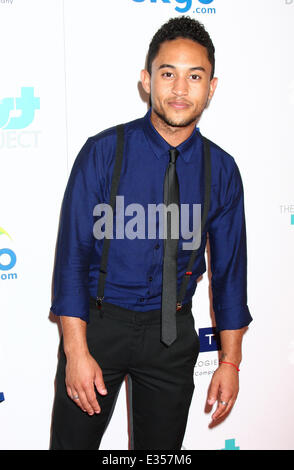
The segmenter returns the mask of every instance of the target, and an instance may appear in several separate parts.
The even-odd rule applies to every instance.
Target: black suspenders
[[[123,160],[124,142],[124,124],[116,126],[117,136],[116,155],[111,186],[110,199],[109,203],[111,207],[114,215],[114,211],[116,203],[116,197],[118,189],[122,165]],[[110,243],[111,239],[105,237],[104,239],[101,258],[100,267],[100,273],[98,283],[98,287],[96,301],[97,309],[101,309],[102,302],[104,298],[104,288],[107,272],[107,262]]]
[[[211,162],[210,147],[209,142],[206,138],[202,136],[204,148],[204,168],[205,178],[204,201],[202,213],[201,224],[201,242],[202,240],[202,236],[204,232],[205,227],[210,204],[211,180]],[[189,281],[192,274],[192,270],[196,257],[198,253],[198,249],[192,251],[180,288],[178,296],[177,307],[178,311],[182,306],[182,302],[185,296]]]
[[[111,186],[110,199],[109,205],[110,205],[114,215],[117,194],[122,166],[124,146],[124,124],[116,126],[117,136],[116,155]],[[211,166],[210,147],[209,142],[206,138],[202,136],[204,147],[205,188],[204,193],[204,203],[201,222],[201,241],[204,231],[210,204],[211,176]],[[104,289],[107,272],[107,261],[111,238],[105,238],[103,244],[101,260],[100,265],[96,303],[98,309],[101,309],[102,304],[104,297]],[[182,306],[182,302],[185,296],[195,259],[198,253],[198,249],[192,251],[180,289],[177,299],[177,310],[180,310]]]

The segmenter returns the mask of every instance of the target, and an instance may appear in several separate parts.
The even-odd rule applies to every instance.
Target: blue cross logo
[[[34,96],[34,87],[21,87],[21,96],[14,98],[11,97],[0,100],[0,128],[7,129],[22,129],[27,127],[33,122],[35,114],[35,110],[40,109],[40,99]]]
[[[225,440],[225,448],[220,450],[240,450],[240,447],[239,446],[235,446],[235,439],[227,439],[229,440]]]

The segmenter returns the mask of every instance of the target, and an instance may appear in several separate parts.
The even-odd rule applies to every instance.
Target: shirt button
[[[150,276],[149,279],[150,283],[153,279],[153,278],[154,277]]]
[[[140,302],[144,302],[146,300],[144,298],[140,298]]]
[[[156,244],[155,247],[156,250],[160,248],[160,245],[158,244]]]

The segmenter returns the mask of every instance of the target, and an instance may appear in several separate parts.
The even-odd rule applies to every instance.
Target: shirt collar
[[[146,114],[143,119],[143,129],[146,137],[155,155],[159,158],[166,155],[168,151],[171,147],[169,143],[160,135],[153,125],[151,121],[151,107]],[[198,131],[199,129],[195,127],[190,137],[180,144],[177,148],[179,152],[179,156],[181,156],[186,163],[190,162],[193,151],[195,151],[195,144],[199,135]]]

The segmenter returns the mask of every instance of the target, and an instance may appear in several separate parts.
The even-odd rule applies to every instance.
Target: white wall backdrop
[[[219,78],[219,85],[211,106],[204,114],[199,125],[201,132],[234,156],[240,169],[244,183],[248,241],[248,303],[254,320],[244,338],[239,397],[231,415],[217,427],[209,428],[210,415],[203,411],[211,375],[217,366],[217,351],[212,350],[200,353],[195,369],[195,390],[183,445],[184,449],[294,449],[293,424],[294,323],[292,290],[294,258],[293,130],[294,90],[293,36],[294,0],[82,0],[0,0],[1,75],[0,79],[0,310],[0,449],[48,449],[59,336],[57,325],[50,314],[52,273],[60,207],[69,172],[77,153],[87,138],[106,128],[144,115],[147,109],[138,91],[140,73],[151,37],[166,20],[183,12],[202,21],[211,35],[216,47],[216,74]],[[123,386],[111,421],[102,441],[101,449],[128,449],[128,442],[125,386]],[[193,314],[201,337],[212,326],[209,299],[209,276],[204,274],[193,300]],[[203,347],[209,346],[209,336],[203,336]]]

